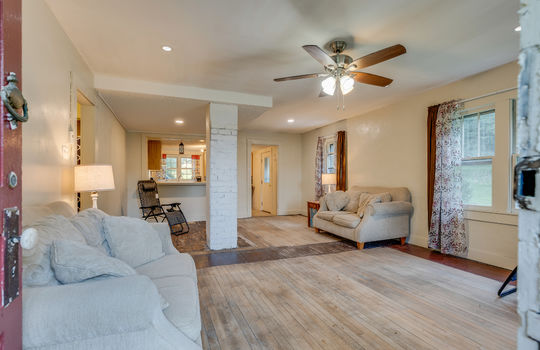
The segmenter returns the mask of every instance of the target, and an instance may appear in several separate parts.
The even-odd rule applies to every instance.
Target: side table
[[[307,201],[307,213],[308,227],[313,227],[313,225],[312,220],[314,215],[316,214],[320,207],[320,205],[319,201]]]

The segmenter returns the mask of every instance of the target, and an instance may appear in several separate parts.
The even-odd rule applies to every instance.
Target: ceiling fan
[[[354,89],[355,82],[385,87],[391,84],[393,80],[388,78],[373,74],[356,71],[359,69],[365,68],[385,61],[406,53],[405,47],[399,44],[391,46],[354,60],[349,56],[341,53],[346,49],[346,43],[343,41],[334,41],[329,45],[333,52],[331,56],[316,45],[306,45],[302,48],[307,51],[310,55],[323,65],[325,72],[299,75],[273,79],[277,82],[309,78],[327,77],[321,83],[322,89],[320,97],[328,95],[334,95],[338,81],[339,83],[340,91],[342,95],[346,95]]]

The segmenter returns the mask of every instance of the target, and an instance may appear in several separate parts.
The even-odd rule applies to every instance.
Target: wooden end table
[[[313,227],[312,222],[313,216],[316,214],[320,207],[320,205],[319,201],[307,201],[307,219],[308,227]]]

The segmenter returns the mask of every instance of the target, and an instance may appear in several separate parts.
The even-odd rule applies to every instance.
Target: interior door
[[[262,152],[261,159],[262,185],[262,210],[272,214],[273,204],[273,170],[272,153],[270,147],[268,149]]]
[[[21,254],[17,238],[21,229],[20,211],[21,205],[22,122],[16,122],[14,116],[24,120],[26,107],[19,90],[12,89],[16,85],[21,86],[21,0],[0,0],[0,68],[2,79],[2,97],[0,103],[2,117],[0,121],[0,205],[1,212],[0,223],[2,230],[2,238],[0,242],[0,287],[2,294],[0,309],[0,349],[22,349],[22,320],[21,273]],[[19,79],[18,85],[14,77]],[[9,114],[7,108],[12,108]],[[6,86],[9,78],[10,84]]]

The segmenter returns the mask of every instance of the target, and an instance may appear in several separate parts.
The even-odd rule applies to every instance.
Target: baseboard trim
[[[303,213],[303,211],[297,210],[282,210],[278,209],[277,211],[277,215],[298,215]]]

